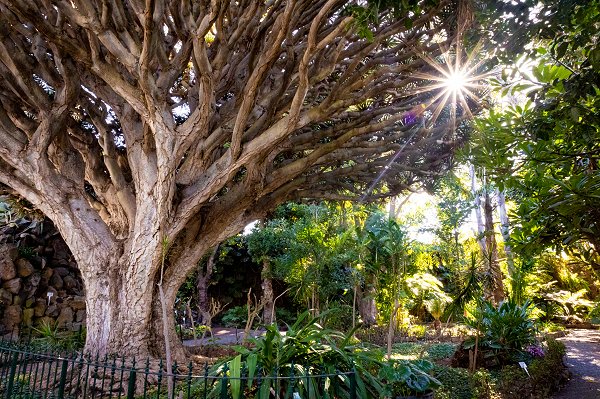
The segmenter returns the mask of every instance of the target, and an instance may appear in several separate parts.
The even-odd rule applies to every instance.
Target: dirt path
[[[567,357],[566,362],[573,376],[571,380],[553,399],[600,399],[600,331],[596,330],[571,330],[570,334],[558,340],[564,342],[567,348]]]

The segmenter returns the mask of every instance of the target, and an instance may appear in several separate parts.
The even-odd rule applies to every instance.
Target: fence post
[[[7,386],[6,397],[6,399],[11,399],[14,384],[14,380],[17,366],[18,358],[19,353],[16,350],[13,354],[11,362],[9,378]]]
[[[133,365],[129,373],[129,378],[127,392],[127,399],[134,399],[135,395],[136,379],[136,370]]]
[[[353,366],[352,372],[349,374],[350,382],[350,399],[357,399],[357,389],[356,374],[356,370]]]
[[[68,360],[63,358],[62,363],[61,371],[57,398],[60,399],[64,399],[64,393],[66,381],[67,372],[68,368]]]
[[[192,380],[193,364],[191,360],[189,363],[188,369],[187,388],[187,398],[189,399],[191,395],[191,386]]]
[[[228,369],[227,364],[226,364],[223,371],[223,376],[221,382],[221,389],[219,398],[222,399],[228,399],[227,390],[228,386],[228,382],[227,375]]]

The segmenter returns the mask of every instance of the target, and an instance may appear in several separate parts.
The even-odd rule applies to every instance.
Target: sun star
[[[443,82],[445,89],[453,94],[457,94],[463,91],[466,87],[468,83],[468,78],[466,75],[465,71],[461,70],[457,70],[452,72],[447,76]]]

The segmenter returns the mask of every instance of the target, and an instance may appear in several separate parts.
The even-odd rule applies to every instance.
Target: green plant
[[[545,356],[534,359],[529,362],[528,369],[528,374],[518,366],[514,365],[503,367],[500,371],[497,378],[496,389],[503,398],[510,399],[530,398],[537,399],[543,399],[551,397],[569,377],[569,373],[563,361],[566,350],[564,344],[553,339],[549,339],[546,344]]]
[[[44,321],[36,328],[31,328],[34,335],[31,342],[34,347],[38,347],[47,350],[77,350],[84,347],[86,338],[86,329],[83,327],[76,331],[60,331],[55,322],[48,322]]]
[[[433,363],[426,360],[415,360],[411,361],[405,360],[389,360],[383,364],[379,372],[379,377],[383,384],[383,392],[386,397],[390,397],[414,395],[421,395],[432,391],[441,385],[440,381],[433,377],[429,373],[433,368]]]
[[[267,326],[263,337],[250,339],[251,347],[238,346],[234,349],[240,354],[217,365],[214,370],[215,375],[231,377],[231,382],[228,387],[233,397],[237,397],[243,388],[249,397],[259,391],[266,394],[272,389],[276,392],[287,392],[290,387],[290,379],[278,380],[264,377],[276,375],[283,376],[302,376],[320,374],[339,374],[337,370],[348,371],[355,369],[359,376],[357,380],[358,395],[362,398],[378,397],[382,388],[380,382],[371,372],[380,366],[383,355],[380,350],[369,350],[363,345],[358,344],[352,339],[353,331],[346,334],[323,328],[317,322],[323,315],[308,319],[308,312],[304,312],[293,325],[289,326],[284,334],[273,325]],[[312,378],[298,379],[294,388],[303,397],[349,397],[350,381],[348,374],[341,374],[335,378],[320,379],[323,384]],[[223,387],[220,380],[211,390],[211,397],[217,397]],[[243,372],[248,378],[246,386],[242,387],[237,379]],[[255,377],[260,375],[262,380],[261,386],[257,386]]]
[[[38,327],[33,329],[37,336],[34,337],[32,341],[33,343],[41,346],[50,347],[54,348],[58,346],[60,341],[60,336],[58,328],[56,323],[54,322],[43,321]]]
[[[281,307],[278,307],[275,309],[277,325],[282,326],[293,324],[296,321],[298,316],[297,312],[289,310],[289,309]]]
[[[468,320],[468,324],[476,330],[479,336],[468,339],[463,346],[467,350],[474,347],[477,341],[481,350],[487,351],[486,356],[495,356],[502,365],[522,352],[523,348],[536,341],[536,330],[533,319],[529,315],[530,302],[520,305],[510,301],[503,301],[496,309],[491,303],[485,302],[475,313],[474,318]]]
[[[437,360],[446,359],[452,357],[456,349],[456,345],[452,343],[438,343],[430,345],[426,348],[426,355],[429,359],[433,361]]]
[[[441,384],[440,388],[436,392],[436,399],[471,399],[475,397],[471,375],[465,368],[454,368],[445,366],[433,365],[432,374]]]
[[[248,314],[247,309],[247,305],[243,306],[236,306],[229,309],[224,312],[221,318],[221,322],[225,327],[236,328],[244,328]]]

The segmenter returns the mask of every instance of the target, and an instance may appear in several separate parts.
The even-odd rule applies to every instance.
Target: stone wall
[[[18,336],[23,330],[45,323],[58,326],[62,330],[78,330],[85,321],[85,309],[84,288],[75,262],[68,248],[50,222],[46,221],[38,224],[14,223],[0,227],[0,335],[6,338]]]

